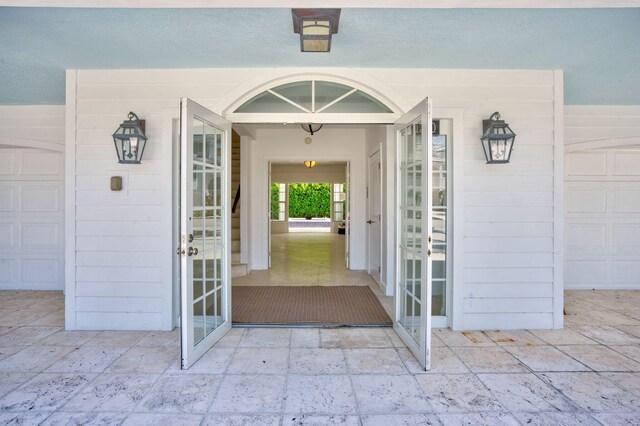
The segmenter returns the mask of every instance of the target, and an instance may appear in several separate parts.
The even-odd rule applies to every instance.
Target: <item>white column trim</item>
[[[65,248],[64,252],[65,266],[64,280],[65,284],[65,330],[73,330],[77,329],[76,318],[76,191],[76,159],[77,81],[77,70],[66,70],[66,100],[65,123],[65,196],[65,215],[64,232]]]
[[[554,194],[554,242],[553,257],[554,261],[553,286],[553,328],[563,328],[564,302],[564,182],[564,95],[563,70],[554,70],[553,76],[554,80]]]

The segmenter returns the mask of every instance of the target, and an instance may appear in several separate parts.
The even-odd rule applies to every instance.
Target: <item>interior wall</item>
[[[269,200],[266,182],[268,182],[268,162],[296,161],[301,162],[308,159],[315,159],[318,163],[327,162],[349,162],[351,166],[351,269],[365,269],[365,229],[366,175],[365,132],[363,128],[338,127],[325,126],[321,131],[314,135],[312,144],[305,144],[304,139],[308,134],[299,128],[258,128],[252,146],[251,168],[253,172],[250,192],[252,200],[256,201],[251,212],[251,233],[249,246],[251,251],[251,269],[268,269],[268,252],[267,223],[264,218],[268,217]],[[326,177],[337,176],[333,174],[325,174]],[[272,175],[272,182],[278,180]]]

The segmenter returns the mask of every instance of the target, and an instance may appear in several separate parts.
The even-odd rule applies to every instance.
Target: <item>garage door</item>
[[[608,149],[568,152],[565,156],[565,236],[566,242],[565,289],[640,289],[640,146],[636,149],[626,147],[622,149]]]
[[[4,148],[0,147],[0,289],[33,289],[62,290],[64,286],[64,214],[63,153],[37,149]]]

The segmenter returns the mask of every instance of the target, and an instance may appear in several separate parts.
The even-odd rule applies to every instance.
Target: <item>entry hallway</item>
[[[556,331],[469,332],[433,331],[432,371],[424,374],[391,329],[267,329],[235,328],[188,371],[180,371],[178,332],[106,331],[63,331],[63,295],[57,292],[0,291],[0,424],[57,425],[69,424],[132,425],[441,425],[612,425],[640,425],[640,292],[566,292],[567,328]]]

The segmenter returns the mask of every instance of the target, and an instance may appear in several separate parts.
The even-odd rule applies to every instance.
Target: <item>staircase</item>
[[[248,265],[241,263],[240,221],[240,204],[238,203],[235,213],[232,212],[231,223],[232,266],[232,277],[238,277],[247,275],[248,271]],[[232,131],[231,162],[231,204],[232,208],[240,182],[240,136],[234,131]]]

